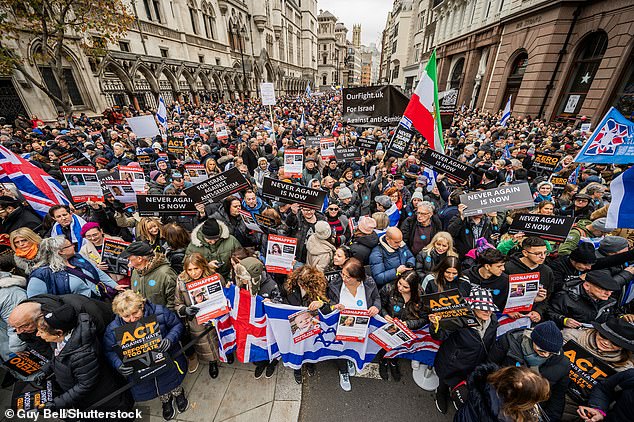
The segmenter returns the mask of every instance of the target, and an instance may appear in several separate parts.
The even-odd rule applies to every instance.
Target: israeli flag
[[[631,167],[613,180],[610,185],[610,191],[612,195],[612,200],[609,206],[608,213],[606,219],[606,227],[611,228],[634,228],[634,167]]]
[[[428,182],[426,188],[428,192],[431,192],[436,185],[437,172],[430,168],[424,167],[423,174],[423,175],[427,177]]]
[[[503,113],[502,117],[499,123],[503,126],[506,127],[508,121],[511,115],[511,101],[512,95],[510,95],[505,107]]]
[[[304,129],[305,125],[306,125],[306,121],[304,112],[302,112],[302,114],[300,122],[300,128],[303,129]]]
[[[311,89],[310,86],[310,82],[308,82],[306,88],[305,92],[308,97],[311,97],[312,95]]]
[[[156,117],[160,125],[161,125],[166,131],[168,126],[167,121],[167,111],[165,102],[162,96],[159,96],[159,103],[156,115]]]
[[[175,106],[175,110],[179,115],[181,114],[181,110],[180,103],[178,102],[176,102]]]
[[[505,159],[506,159],[510,160],[512,157],[508,143],[504,148],[502,157]]]

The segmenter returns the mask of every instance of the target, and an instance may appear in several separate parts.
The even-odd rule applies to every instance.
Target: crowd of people
[[[46,408],[131,409],[134,403],[160,397],[166,421],[189,408],[182,383],[186,375],[206,362],[211,380],[221,372],[218,333],[195,320],[199,309],[186,292],[185,283],[212,275],[269,300],[328,313],[350,308],[367,310],[389,322],[397,318],[414,330],[430,324],[432,337],[441,342],[433,367],[440,381],[435,393],[437,411],[445,414],[453,403],[457,421],[626,421],[634,401],[634,313],[630,291],[634,274],[634,230],[606,226],[610,181],[629,166],[575,163],[573,158],[588,137],[573,123],[551,123],[526,117],[512,117],[504,127],[496,114],[464,109],[456,111],[452,125],[444,130],[445,154],[475,168],[465,183],[441,173],[432,179],[421,160],[428,143],[416,136],[402,158],[386,153],[393,128],[355,127],[342,123],[341,92],[323,95],[280,98],[271,113],[256,99],[194,105],[170,107],[166,137],[138,138],[125,123],[125,118],[142,114],[131,108],[105,110],[103,116],[74,118],[71,128],[23,118],[0,129],[0,144],[23,157],[69,188],[60,169],[69,160],[95,167],[99,178],[118,178],[120,165],[143,168],[148,194],[181,195],[193,184],[186,164],[202,164],[209,177],[236,167],[250,186],[216,203],[196,204],[196,213],[140,218],[133,204],[122,204],[106,192],[104,201],[52,205],[44,219],[30,207],[27,194],[11,183],[0,184],[0,231],[4,239],[0,265],[0,307],[6,328],[0,348],[4,360],[10,352],[35,350],[50,360],[37,375],[37,381],[55,380],[60,389]],[[128,392],[119,388],[133,379],[135,369],[122,361],[114,329],[149,316],[156,317],[162,338],[157,350],[172,356],[176,364],[153,379],[136,382]],[[534,206],[472,215],[460,200],[462,193],[528,182],[534,194]],[[612,368],[616,374],[601,380],[584,400],[570,395],[570,361],[561,348],[571,339]],[[477,323],[450,329],[439,325],[439,315],[423,312],[421,296],[456,289],[472,308]],[[559,243],[523,233],[508,233],[514,218],[521,213],[574,217],[575,222],[566,239]],[[323,190],[327,194],[321,210],[267,199],[262,193],[264,177]],[[539,291],[530,312],[503,314],[509,293],[509,275],[539,272]],[[269,233],[298,238],[293,271],[288,276],[267,272],[264,264]],[[333,137],[339,146],[354,146],[360,136],[377,140],[376,150],[361,150],[361,161],[348,163],[323,158],[319,150],[306,142],[309,136]],[[130,243],[123,254],[131,271],[127,274],[115,273],[101,260],[105,236]],[[299,177],[284,174],[284,150],[303,147],[303,171]],[[377,356],[381,379],[401,381],[399,359]],[[552,175],[539,173],[532,164],[537,151],[562,157]],[[354,366],[344,359],[336,359],[341,389],[351,391]],[[500,318],[528,318],[530,325],[497,335]],[[255,378],[274,376],[278,360],[256,362]],[[256,231],[247,227],[240,211],[265,217],[270,223]],[[180,132],[186,144],[182,155],[167,151],[167,139]],[[298,384],[316,372],[321,364],[307,364],[293,373]],[[217,137],[212,125],[217,118],[224,122],[229,136]],[[565,178],[570,182],[559,190],[549,176]],[[139,155],[151,157],[141,164]]]

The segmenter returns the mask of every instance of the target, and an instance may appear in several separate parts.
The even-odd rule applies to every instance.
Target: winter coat
[[[54,398],[54,405],[59,408],[67,408],[86,409],[115,391],[123,384],[109,366],[103,355],[96,329],[89,314],[81,313],[78,317],[78,324],[72,331],[69,339],[58,355],[53,357],[49,364],[63,393]],[[127,392],[117,395],[104,404],[100,406],[95,410],[129,410],[132,406],[132,402]],[[50,344],[54,350],[56,344]]]
[[[618,422],[631,420],[632,410],[634,407],[634,368],[629,370],[617,373],[599,382],[591,391],[588,406],[594,408],[600,409],[607,413],[607,417],[603,420],[606,422]],[[610,404],[615,401],[616,403],[610,410]]]
[[[466,403],[457,412],[454,417],[454,422],[510,422],[502,413],[502,403],[493,386],[487,383],[487,377],[498,369],[497,365],[491,364],[486,364],[478,367],[473,371],[469,378],[467,386],[469,391]]]
[[[406,218],[403,222],[400,227],[403,235],[403,239],[407,245],[411,247],[414,243],[414,237],[416,236],[417,228],[421,223],[418,223],[416,213],[410,217]],[[438,216],[434,214],[431,219],[430,226],[431,224],[431,232],[429,236],[429,242],[433,238],[435,234],[442,230],[442,224]]]
[[[583,287],[583,283],[579,283],[555,294],[552,298],[548,314],[550,319],[553,320],[562,330],[564,327],[564,318],[571,318],[581,323],[587,324],[591,324],[592,322],[603,323],[611,316],[616,313],[617,301],[612,296],[606,300],[593,300]]]
[[[469,327],[458,328],[450,331],[441,327],[436,331],[431,329],[431,334],[434,339],[442,341],[436,356],[434,366],[438,377],[447,385],[452,388],[461,382],[466,380],[476,367],[485,362],[490,351],[495,341],[498,324],[497,317],[493,313],[482,339],[475,328]]]
[[[8,325],[7,321],[9,316],[15,307],[21,302],[26,299],[26,292],[24,289],[26,285],[26,278],[5,272],[0,272],[0,320],[6,330],[6,337],[3,334],[3,338],[8,338],[8,342],[4,341],[0,343],[0,356],[3,360],[7,360],[9,352],[15,352],[22,349],[23,343],[18,336],[14,328]]]
[[[572,251],[576,249],[581,241],[586,241],[592,243],[594,243],[593,239],[596,237],[587,229],[587,226],[593,223],[589,220],[584,219],[577,222],[572,228],[569,232],[567,237],[565,241],[559,246],[558,251],[559,255],[563,256],[570,255]]]
[[[569,381],[570,360],[562,353],[556,355],[552,355],[543,362],[538,368],[541,375],[548,380],[551,387],[549,400],[541,404],[543,409],[549,417],[551,422],[556,422],[561,419],[564,409]],[[489,353],[489,361],[497,364],[501,366],[528,366],[526,362],[522,348],[522,341],[533,330],[520,328],[512,330],[499,337]]]
[[[375,282],[372,277],[368,276],[364,282],[367,309],[373,306],[380,310],[381,308],[381,298]],[[331,304],[336,306],[340,301],[340,294],[343,284],[343,280],[339,274],[328,286],[328,298]]]
[[[216,270],[226,279],[228,279],[231,271],[230,260],[231,255],[234,251],[242,246],[234,236],[230,235],[228,226],[221,221],[217,221],[220,228],[220,238],[213,245],[206,241],[202,232],[202,227],[204,223],[197,226],[192,232],[191,237],[191,241],[186,250],[186,256],[195,253],[199,253],[203,255],[207,261],[211,261],[215,260],[224,263]]]
[[[553,293],[554,285],[553,271],[546,264],[540,264],[537,268],[533,269],[530,268],[523,263],[518,256],[513,256],[510,260],[505,263],[505,273],[509,275],[516,274],[521,274],[525,273],[538,272],[540,277],[539,283],[543,288],[547,290],[547,299],[541,302],[534,303],[532,310],[540,314],[543,319],[547,310],[548,300]]]
[[[228,216],[225,211],[224,207],[220,207],[217,211],[210,215],[211,217],[224,223],[229,230],[229,234],[235,237],[236,239],[242,246],[247,247],[257,245],[258,243],[254,241],[254,235],[260,234],[248,229],[245,224],[243,219],[239,216],[235,217]]]
[[[422,328],[427,322],[426,318],[421,318],[419,305],[413,307],[407,306],[403,298],[399,293],[394,291],[394,283],[389,283],[382,288],[379,293],[381,301],[381,315],[399,319],[405,323],[409,329],[414,330]]]
[[[450,221],[447,231],[450,233],[454,240],[454,245],[460,257],[462,258],[472,249],[476,247],[475,239],[473,232],[473,225],[471,218],[467,217],[463,220],[458,214]],[[494,232],[494,228],[489,218],[485,216],[485,220],[479,237],[484,237],[492,244],[491,236]]]
[[[501,313],[504,310],[508,296],[509,283],[507,274],[503,273],[499,276],[493,276],[487,279],[483,278],[478,271],[479,267],[477,266],[468,269],[462,274],[461,278],[462,280],[490,291],[493,297],[493,301]]]
[[[435,249],[432,248],[429,250],[422,249],[416,256],[416,271],[421,281],[429,274],[430,274],[437,264],[438,265],[446,256],[447,258],[447,253],[442,254],[438,254]]]
[[[634,280],[634,274],[629,272],[630,271],[625,271],[625,265],[616,265],[608,268],[611,274],[613,279],[617,282],[620,287],[622,288],[627,286],[631,280]],[[598,249],[595,253],[597,260],[608,257],[606,255],[602,254]]]
[[[402,242],[401,246],[396,250],[389,246],[384,235],[379,238],[379,244],[372,250],[369,261],[372,275],[376,282],[379,288],[393,281],[397,278],[396,270],[400,265],[404,265],[410,268],[415,268],[415,258],[410,251],[406,244]]]
[[[471,284],[461,279],[456,278],[453,282],[445,284],[445,290],[458,289],[460,294],[464,298],[469,297],[471,290]],[[421,285],[422,293],[426,295],[437,293],[440,291],[436,282],[434,274],[433,273],[427,275],[422,281]]]
[[[0,233],[4,233],[9,234],[19,228],[26,227],[31,229],[37,233],[43,221],[32,211],[20,205],[13,212],[0,222]]]
[[[327,266],[331,263],[336,249],[333,244],[328,241],[328,239],[319,239],[315,233],[308,238],[306,245],[307,255],[306,264],[316,266],[319,270],[324,271]]]
[[[251,215],[254,219],[256,214],[261,214],[264,210],[268,208],[268,206],[263,202],[261,198],[257,197],[256,198],[256,206],[252,208],[247,205],[246,201],[243,200],[241,204],[243,209],[251,214]]]
[[[210,332],[197,340],[194,345],[195,350],[199,360],[206,362],[215,361],[219,361],[219,355],[218,346],[219,342],[215,326]],[[181,316],[182,308],[192,306],[190,298],[183,280],[179,277],[176,283],[175,299],[174,302],[175,305],[174,312]],[[205,326],[198,323],[195,317],[191,319],[186,319],[192,338],[199,336],[205,330]],[[224,279],[222,283],[224,286]]]
[[[187,361],[183,353],[175,359],[175,365],[154,379],[150,379],[134,384],[130,390],[135,401],[148,401],[160,395],[166,394],[179,387],[187,374]],[[146,301],[144,308],[144,317],[155,315],[159,326],[162,338],[171,341],[171,346],[167,353],[173,358],[180,349],[179,341],[184,331],[184,326],[175,313],[162,306]],[[119,347],[113,330],[127,323],[118,315],[109,325],[106,330],[103,341],[103,345],[106,357],[113,369],[118,369],[123,363],[118,352]]]
[[[286,223],[288,227],[288,235],[298,239],[298,242],[296,252],[296,258],[298,262],[306,263],[306,241],[314,232],[314,225],[317,223],[309,223],[299,211],[298,214],[291,212],[288,216]],[[327,221],[325,215],[319,212],[315,212],[316,221]]]
[[[169,263],[171,267],[177,275],[183,272],[183,262],[185,258],[185,248],[181,248],[176,250],[174,250],[168,247],[165,256]]]
[[[307,296],[303,296],[300,287],[296,286],[290,291],[283,290],[283,302],[290,305],[294,306],[307,307],[310,305],[311,301]],[[325,315],[333,311],[328,297],[321,297],[319,298],[323,303],[322,307],[319,309],[321,313]]]
[[[554,283],[553,288],[553,292],[555,293],[563,290],[564,286],[572,283],[579,282],[582,272],[578,270],[571,264],[569,256],[562,256],[548,265],[553,271],[553,279]]]
[[[379,241],[379,238],[375,231],[368,235],[363,234],[359,236],[354,236],[349,244],[350,252],[351,257],[357,258],[365,265],[369,265],[369,258],[373,248],[377,246]]]
[[[174,309],[174,297],[177,275],[165,258],[163,254],[156,254],[146,269],[140,270],[135,268],[131,275],[131,289],[150,301],[155,304],[165,306],[169,309]]]

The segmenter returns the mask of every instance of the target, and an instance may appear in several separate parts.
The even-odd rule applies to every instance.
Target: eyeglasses
[[[533,347],[536,352],[544,357],[548,357],[559,354],[559,352],[557,352],[555,353],[544,350],[539,347],[534,343],[533,342]]]
[[[550,252],[549,251],[539,252],[532,252],[525,250],[525,252],[531,255],[540,256],[549,256]]]
[[[74,248],[74,245],[72,244],[65,246],[61,248],[61,250],[65,250],[69,248]]]
[[[417,215],[421,216],[425,216],[430,215],[433,213],[427,212],[417,212]]]

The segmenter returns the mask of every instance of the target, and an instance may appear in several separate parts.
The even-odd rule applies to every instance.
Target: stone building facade
[[[159,94],[169,103],[176,101],[197,103],[202,100],[218,100],[258,95],[260,82],[274,82],[278,95],[303,92],[308,82],[315,87],[317,66],[317,29],[316,0],[130,0],[129,7],[136,19],[126,36],[116,45],[109,45],[107,55],[96,60],[86,57],[77,46],[69,49],[66,77],[75,113],[100,114],[106,107],[130,105],[137,108],[155,109]],[[46,119],[54,119],[57,111],[51,100],[16,71],[11,77],[0,78],[0,114],[10,119],[20,112]],[[38,38],[26,33],[11,45],[24,59],[28,71],[54,91],[57,83],[50,69],[36,62],[35,57],[40,45]]]

